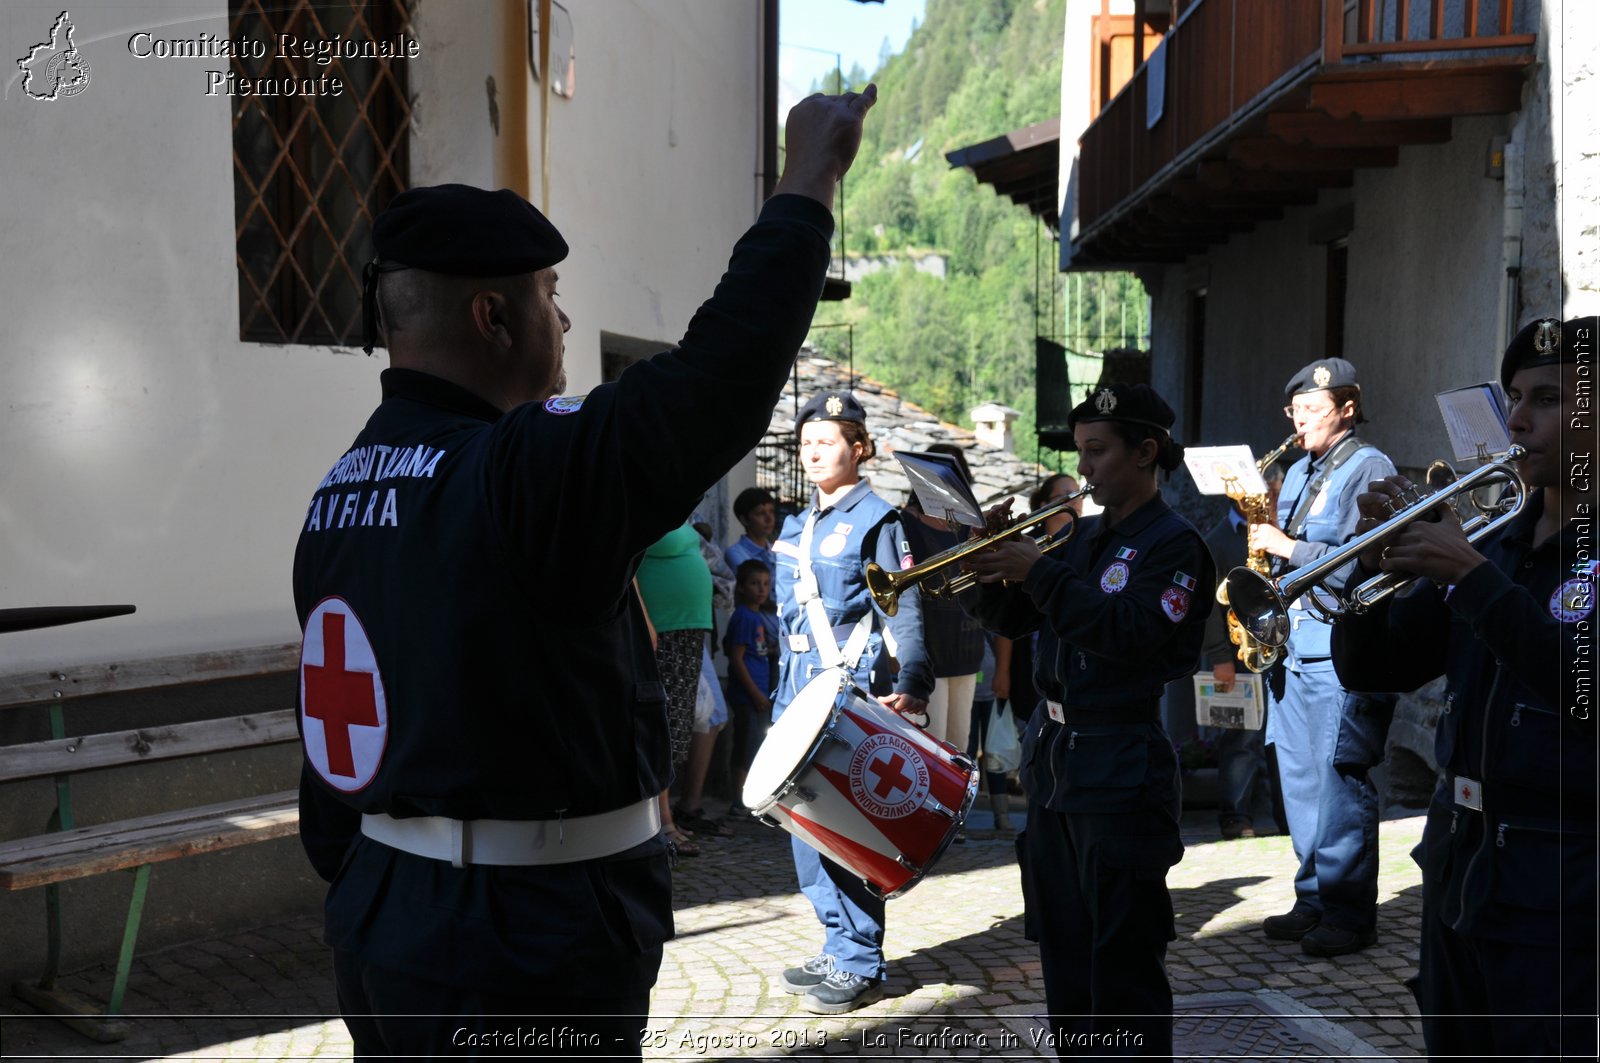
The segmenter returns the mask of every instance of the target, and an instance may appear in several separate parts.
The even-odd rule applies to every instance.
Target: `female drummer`
[[[1068,422],[1079,451],[1079,473],[1103,512],[1083,519],[1069,542],[1045,555],[1024,535],[1007,538],[967,562],[983,583],[974,612],[993,630],[1012,639],[1040,629],[1034,680],[1045,701],[1035,710],[1024,739],[1021,772],[1029,803],[1026,826],[1018,845],[1030,936],[1038,940],[1057,1053],[1070,1045],[1095,1046],[1091,1054],[1171,1055],[1171,995],[1164,969],[1165,945],[1175,938],[1174,913],[1164,876],[1181,857],[1179,772],[1174,750],[1158,716],[1164,685],[1195,672],[1215,584],[1213,562],[1198,530],[1165,504],[1156,473],[1177,468],[1184,448],[1169,435],[1175,413],[1147,384],[1102,386],[1071,411]]]
[[[815,491],[804,512],[788,517],[774,549],[782,658],[772,717],[776,721],[811,679],[834,665],[851,672],[859,688],[870,691],[875,668],[886,689],[888,657],[900,662],[892,693],[878,700],[925,726],[925,707],[935,682],[922,647],[919,599],[914,589],[900,596],[895,618],[884,618],[874,607],[863,573],[869,561],[897,571],[910,559],[895,509],[877,495],[858,467],[876,452],[865,426],[865,410],[851,394],[833,391],[815,396],[799,413],[796,423],[802,466]],[[886,970],[883,948],[885,906],[863,881],[795,837],[793,851],[800,888],[813,905],[825,932],[822,953],[782,973],[783,986],[791,994],[804,994],[803,1007],[816,1014],[842,1014],[881,998]]]

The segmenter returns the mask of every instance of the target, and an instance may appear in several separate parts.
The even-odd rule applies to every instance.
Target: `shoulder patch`
[[[544,411],[556,415],[568,415],[578,412],[585,400],[585,396],[562,396],[558,395],[547,400],[543,405]]]
[[[1550,615],[1560,623],[1573,623],[1589,616],[1594,610],[1594,582],[1587,576],[1576,576],[1566,580],[1557,587],[1550,597],[1548,605]]]
[[[1103,593],[1109,594],[1120,593],[1127,585],[1130,575],[1128,565],[1122,561],[1115,561],[1102,572],[1099,585]]]
[[[1174,622],[1181,622],[1188,614],[1191,603],[1190,592],[1175,586],[1170,586],[1163,591],[1161,598],[1161,605],[1164,613]]]

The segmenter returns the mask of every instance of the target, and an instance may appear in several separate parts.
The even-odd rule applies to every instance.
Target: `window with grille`
[[[326,65],[277,47],[282,33],[301,41],[383,42],[409,31],[413,0],[229,0],[231,38],[267,42],[263,57],[233,57],[232,70],[239,80],[338,78],[344,85],[341,95],[233,95],[233,160],[241,339],[255,342],[355,345],[362,339],[361,268],[372,256],[372,220],[408,183],[407,131],[411,108],[405,59],[333,55]]]

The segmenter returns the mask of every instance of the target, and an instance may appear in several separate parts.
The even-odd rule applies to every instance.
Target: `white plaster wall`
[[[1356,219],[1350,238],[1345,350],[1360,371],[1371,424],[1362,433],[1402,466],[1417,467],[1451,455],[1434,395],[1439,391],[1496,378],[1506,338],[1500,332],[1500,306],[1506,289],[1501,254],[1504,184],[1485,174],[1491,137],[1507,135],[1510,121],[1505,116],[1455,120],[1449,143],[1402,148],[1399,168],[1358,172],[1355,185]]]
[[[1434,396],[1438,391],[1494,377],[1503,345],[1496,331],[1503,276],[1501,258],[1502,184],[1484,175],[1489,138],[1506,133],[1507,118],[1457,119],[1450,143],[1403,148],[1395,169],[1358,171],[1352,189],[1323,191],[1316,205],[1289,209],[1280,221],[1260,223],[1251,233],[1235,237],[1206,256],[1146,273],[1152,292],[1153,382],[1164,393],[1180,396],[1189,388],[1184,352],[1188,291],[1208,288],[1202,435],[1195,439],[1191,426],[1178,425],[1181,439],[1208,444],[1248,442],[1260,453],[1280,443],[1291,427],[1282,414],[1283,386],[1294,372],[1323,353],[1326,248],[1310,242],[1315,218],[1352,203],[1355,225],[1349,236],[1344,352],[1360,372],[1369,423],[1361,432],[1404,466],[1421,466],[1446,455],[1447,441]]]
[[[204,70],[225,60],[137,60],[125,45],[134,30],[228,35],[225,0],[73,3],[77,45],[92,67],[92,84],[78,97],[47,102],[25,99],[10,68],[0,70],[0,403],[0,607],[127,601],[139,606],[136,616],[3,637],[0,672],[290,641],[298,636],[288,580],[295,539],[311,490],[375,405],[384,358],[348,351],[239,342],[229,107],[226,98],[204,96]],[[757,210],[759,7],[734,0],[575,0],[570,4],[579,56],[577,99],[553,104],[551,214],[573,245],[560,285],[574,328],[567,344],[573,391],[597,383],[599,330],[674,340],[722,271],[729,247]],[[488,125],[484,78],[495,72],[504,92],[511,73],[499,70],[498,2],[424,0],[412,89],[421,94],[413,147],[413,182],[493,181],[497,148]],[[44,38],[62,6],[49,0],[9,0],[0,6],[0,40],[9,56]],[[531,151],[537,196],[537,139]]]

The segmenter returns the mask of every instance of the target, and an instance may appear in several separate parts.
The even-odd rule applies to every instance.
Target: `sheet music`
[[[955,458],[941,453],[904,452],[896,450],[893,455],[899,461],[925,513],[932,517],[950,519],[968,527],[981,528],[986,526],[982,510],[962,476]]]
[[[1506,424],[1505,405],[1497,382],[1485,382],[1438,393],[1436,397],[1456,462],[1476,459],[1480,453],[1499,454],[1509,448],[1511,442]]]
[[[1244,494],[1264,494],[1268,489],[1256,465],[1256,459],[1248,445],[1239,445],[1188,448],[1185,453],[1185,463],[1201,493],[1208,495],[1225,495],[1230,485],[1230,477]]]

